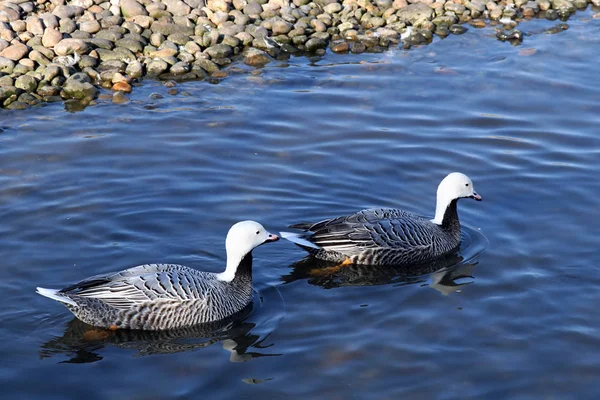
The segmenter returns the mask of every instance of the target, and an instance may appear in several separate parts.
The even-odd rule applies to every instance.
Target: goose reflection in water
[[[102,351],[108,344],[123,349],[137,350],[136,356],[142,356],[160,354],[170,354],[195,350],[207,347],[221,341],[222,348],[230,352],[229,361],[234,362],[245,362],[255,358],[281,355],[262,351],[274,345],[264,343],[269,334],[263,337],[250,332],[256,327],[255,323],[246,320],[252,308],[252,304],[240,313],[225,320],[213,323],[172,330],[158,331],[121,330],[112,331],[91,326],[75,318],[69,322],[63,335],[50,340],[41,346],[40,353],[40,358],[47,358],[61,355],[69,358],[59,363],[89,363],[99,361],[103,359]],[[254,351],[248,351],[251,347]]]
[[[459,254],[452,254],[430,263],[411,266],[371,266],[354,264],[341,266],[334,263],[321,260],[314,257],[308,256],[293,264],[291,273],[282,277],[283,283],[288,283],[302,279],[308,279],[308,283],[328,289],[344,286],[364,286],[390,284],[425,284],[430,279],[429,286],[443,294],[448,295],[473,282],[473,269],[479,262],[471,258],[468,262]]]

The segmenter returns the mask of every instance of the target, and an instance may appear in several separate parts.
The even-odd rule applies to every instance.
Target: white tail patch
[[[320,247],[306,239],[310,234],[304,232],[302,233],[284,232],[280,232],[280,236],[285,239],[291,242],[304,247],[308,247],[316,249],[321,249]]]
[[[77,303],[70,299],[58,293],[59,291],[60,290],[53,289],[49,289],[45,288],[37,287],[35,292],[43,296],[50,298],[59,302],[69,304],[77,307]]]

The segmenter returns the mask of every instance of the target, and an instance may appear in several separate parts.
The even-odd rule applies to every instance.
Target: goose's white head
[[[227,265],[226,270],[218,275],[219,280],[231,281],[235,276],[236,271],[243,258],[255,248],[265,243],[277,241],[279,237],[266,231],[264,227],[258,222],[248,220],[239,222],[233,225],[228,232],[226,239]]]
[[[442,224],[444,214],[449,204],[453,201],[460,198],[471,198],[479,201],[483,200],[481,196],[475,192],[473,184],[470,178],[464,174],[457,172],[453,172],[446,176],[439,185],[437,191],[437,201],[435,218],[431,221],[437,224]]]
[[[243,257],[255,248],[265,243],[277,241],[279,239],[277,235],[272,234],[266,231],[264,227],[258,222],[247,220],[249,221],[242,221],[235,224],[230,228],[226,238],[226,246],[227,254],[239,254]]]

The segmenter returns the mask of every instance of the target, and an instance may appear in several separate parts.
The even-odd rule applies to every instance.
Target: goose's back
[[[66,305],[74,314],[85,322],[97,326],[108,327],[113,326],[131,329],[158,330],[178,328],[222,319],[239,311],[250,302],[252,295],[251,278],[238,277],[235,281],[227,282],[219,280],[216,274],[200,271],[179,265],[169,264],[147,264],[111,274],[95,276],[61,290],[61,294],[73,300],[78,306]]]
[[[424,262],[436,258],[453,250],[460,244],[460,228],[447,230],[418,215],[403,210],[393,209],[367,209],[348,216],[339,217],[322,221],[311,225],[303,224],[292,226],[313,232],[308,239],[321,249],[313,252],[318,257],[333,260],[348,257],[354,262],[361,264],[379,265],[384,264],[397,265]]]

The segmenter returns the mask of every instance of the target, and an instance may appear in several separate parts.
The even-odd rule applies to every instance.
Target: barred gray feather
[[[311,234],[302,237],[321,249],[303,247],[317,258],[333,261],[343,261],[347,256],[353,263],[371,265],[406,265],[427,262],[457,249],[460,243],[460,227],[456,210],[456,200],[448,206],[446,223],[438,226],[429,220],[412,213],[397,209],[373,209],[363,210],[354,214],[330,219],[313,224],[302,223],[290,226],[292,229],[301,227]]]
[[[57,293],[74,301],[78,306],[66,305],[81,320],[91,325],[106,327],[113,325],[120,328],[151,330],[160,330],[177,328],[221,320],[239,311],[251,302],[252,294],[251,273],[239,273],[232,282],[220,281],[214,273],[199,271],[181,265],[169,264],[146,264],[115,273],[95,276],[63,289]],[[251,263],[251,254],[248,258],[244,263]]]

